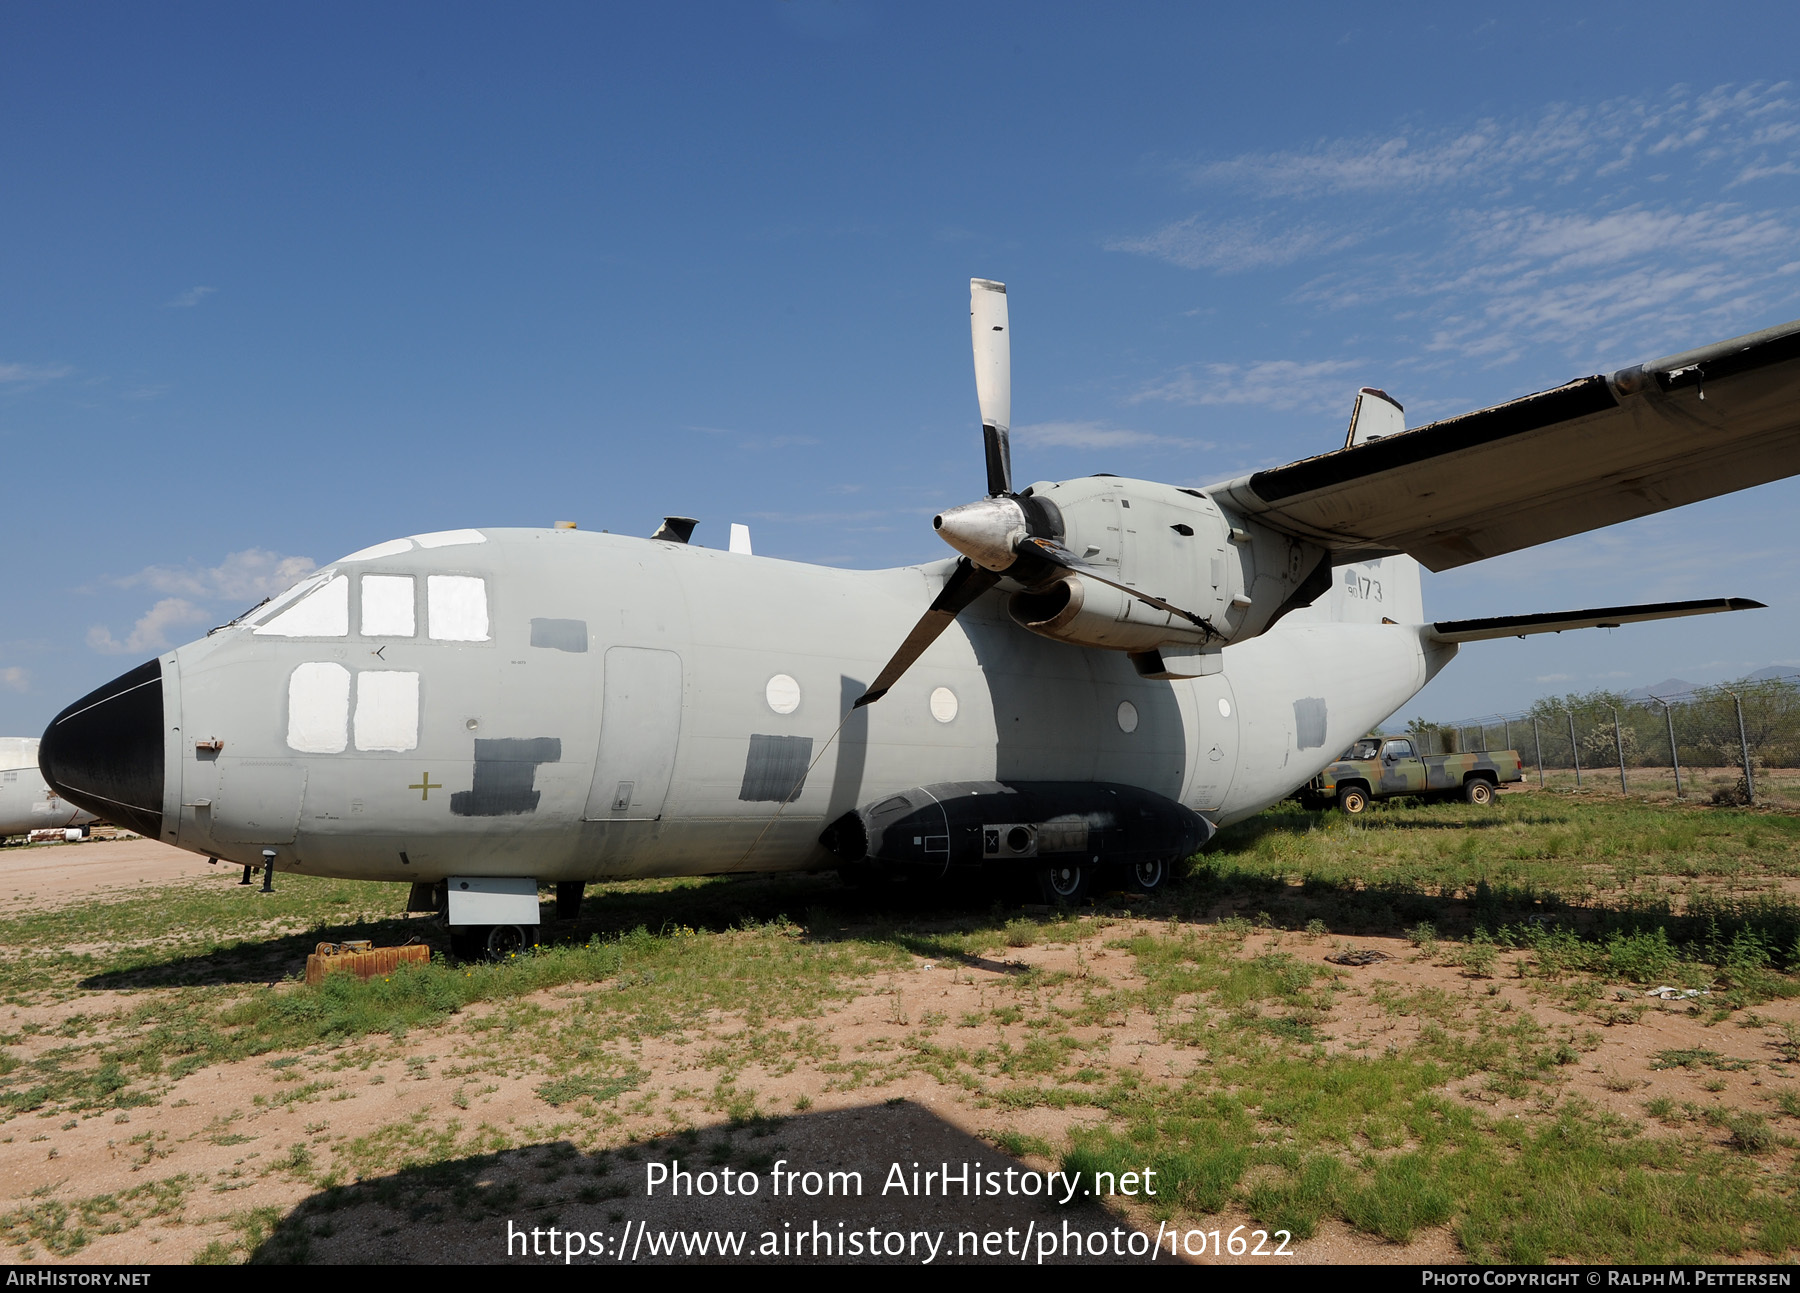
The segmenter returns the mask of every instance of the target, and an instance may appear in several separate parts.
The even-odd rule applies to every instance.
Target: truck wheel
[[[1494,802],[1496,791],[1493,783],[1484,778],[1476,777],[1464,782],[1463,797],[1468,804],[1483,807],[1490,806]]]
[[[1345,813],[1351,815],[1359,815],[1365,811],[1369,803],[1368,793],[1357,786],[1340,789],[1338,799],[1338,807]]]

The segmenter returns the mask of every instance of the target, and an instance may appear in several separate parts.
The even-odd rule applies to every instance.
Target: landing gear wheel
[[[1370,802],[1367,792],[1358,787],[1350,787],[1340,790],[1338,800],[1339,809],[1348,815],[1360,815],[1366,810]]]
[[[537,942],[538,926],[497,925],[487,928],[484,949],[486,959],[496,962],[504,961],[509,956],[521,953]]]
[[[1138,861],[1127,868],[1125,873],[1127,886],[1131,891],[1144,894],[1153,894],[1166,888],[1173,870],[1172,865],[1164,859],[1156,858]]]
[[[1497,793],[1494,784],[1484,778],[1472,778],[1463,785],[1463,798],[1466,803],[1480,807],[1492,806]]]
[[[1089,887],[1091,870],[1078,863],[1068,862],[1041,868],[1035,873],[1037,887],[1044,902],[1057,906],[1072,906],[1085,898]]]

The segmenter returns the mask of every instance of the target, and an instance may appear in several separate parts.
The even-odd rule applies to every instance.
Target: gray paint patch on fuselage
[[[1302,749],[1322,748],[1325,742],[1327,729],[1327,704],[1325,698],[1301,698],[1293,701],[1297,748]]]
[[[574,619],[534,618],[530,621],[530,646],[553,649],[574,653],[585,653],[588,649],[588,630],[584,620]]]
[[[811,759],[813,741],[811,737],[752,734],[750,740],[739,799],[745,801],[793,802],[802,791]]]
[[[532,786],[538,764],[560,762],[561,738],[527,738],[522,739],[475,739],[472,787],[469,791],[454,792],[451,797],[451,813],[460,816],[501,816],[536,812],[542,794]]]

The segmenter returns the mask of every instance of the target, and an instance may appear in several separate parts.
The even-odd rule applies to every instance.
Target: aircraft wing
[[[1797,321],[1606,375],[1582,377],[1557,388],[1229,481],[1206,490],[1221,504],[1281,532],[1323,544],[1338,563],[1405,551],[1436,572],[1800,473],[1800,325]]]
[[[1630,623],[1740,610],[1765,608],[1763,603],[1741,598],[1720,598],[1679,602],[1615,607],[1577,611],[1495,617],[1458,621],[1435,622],[1430,637],[1441,642],[1464,642],[1595,627],[1610,628]]]

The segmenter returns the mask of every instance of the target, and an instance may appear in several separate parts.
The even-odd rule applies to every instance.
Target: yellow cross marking
[[[430,789],[442,788],[441,783],[433,783],[429,781],[429,773],[423,773],[421,783],[410,784],[407,789],[421,789],[421,801],[428,800]]]

